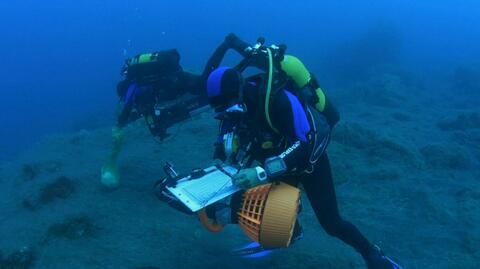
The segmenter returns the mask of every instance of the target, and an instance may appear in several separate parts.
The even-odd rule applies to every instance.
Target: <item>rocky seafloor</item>
[[[326,234],[319,225],[305,198],[300,220],[304,228],[305,238],[288,249],[277,251],[263,259],[245,260],[231,255],[230,250],[248,242],[247,238],[237,226],[231,226],[221,233],[212,234],[204,230],[196,218],[180,214],[159,201],[152,193],[152,184],[163,176],[162,165],[167,159],[183,171],[209,164],[217,127],[209,112],[171,128],[172,136],[161,143],[155,143],[141,121],[126,129],[125,146],[119,162],[122,176],[121,187],[110,192],[99,184],[100,168],[110,150],[110,128],[51,136],[15,159],[0,165],[0,269],[66,268],[271,268],[365,268],[361,258],[349,247]],[[331,94],[342,112],[342,119],[335,129],[328,151],[332,163],[341,213],[344,217],[357,225],[370,240],[382,246],[385,252],[394,256],[407,268],[476,268],[480,263],[480,119],[478,92],[466,92],[459,95],[447,90],[429,90],[398,75],[386,74],[356,85],[353,89],[338,90]]]

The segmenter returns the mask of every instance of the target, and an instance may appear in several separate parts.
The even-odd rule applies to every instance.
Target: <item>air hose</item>
[[[271,51],[268,47],[267,49],[268,59],[269,62],[268,77],[267,87],[265,105],[265,113],[267,121],[270,127],[277,133],[279,133],[279,132],[273,125],[270,118],[269,111],[270,97],[272,88],[273,70],[273,60]]]

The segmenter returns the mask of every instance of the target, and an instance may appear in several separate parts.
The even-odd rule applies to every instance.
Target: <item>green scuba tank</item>
[[[122,67],[122,72],[126,77],[128,79],[132,79],[141,77],[154,76],[165,76],[169,74],[177,72],[182,70],[180,63],[180,55],[176,49],[171,49],[162,51],[147,53],[139,54],[131,58],[127,59],[123,68]]]
[[[296,84],[296,91],[292,92],[303,102],[312,105],[321,112],[324,112],[326,104],[326,97],[322,89],[318,85],[318,84],[311,74],[297,57],[290,55],[285,55],[279,64],[281,71],[285,75]],[[269,105],[272,92],[273,70],[275,65],[271,50],[272,49],[267,48],[267,55],[269,63],[268,72],[268,78],[265,102],[265,114],[267,122],[274,131],[278,133],[278,131],[272,123],[270,118]]]
[[[255,46],[249,47],[245,50],[249,55],[235,67],[242,72],[250,65],[258,66],[254,64],[263,61],[260,59],[266,59],[266,65],[259,65],[265,68],[267,80],[265,98],[265,115],[268,125],[278,134],[278,130],[272,124],[269,113],[269,108],[271,96],[275,94],[278,90],[286,89],[299,98],[303,104],[313,106],[324,115],[332,128],[339,120],[338,112],[327,99],[326,96],[316,80],[301,61],[295,56],[285,54],[286,45],[272,45],[268,47],[264,45],[265,39],[259,38]]]
[[[316,109],[322,112],[324,111],[326,103],[326,97],[323,91],[318,84],[314,78],[301,61],[297,57],[290,55],[285,55],[283,61],[280,62],[280,65],[283,71],[294,81],[297,86],[301,89],[305,87],[310,84],[315,92],[316,98],[314,105]]]

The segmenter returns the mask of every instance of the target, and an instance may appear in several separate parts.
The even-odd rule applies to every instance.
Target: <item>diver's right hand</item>
[[[236,186],[242,189],[248,189],[256,186],[263,183],[266,183],[267,177],[266,173],[264,169],[258,166],[251,168],[247,168],[240,170],[237,174],[233,175],[232,179],[232,183]]]

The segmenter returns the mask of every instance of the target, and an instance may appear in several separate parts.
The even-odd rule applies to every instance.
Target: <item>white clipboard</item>
[[[200,178],[192,179],[191,175],[185,177],[179,180],[175,187],[166,187],[173,195],[193,212],[198,211],[240,190],[241,189],[232,184],[231,176],[237,172],[236,168],[230,166],[222,167],[222,169],[213,166],[202,170],[206,173]]]

